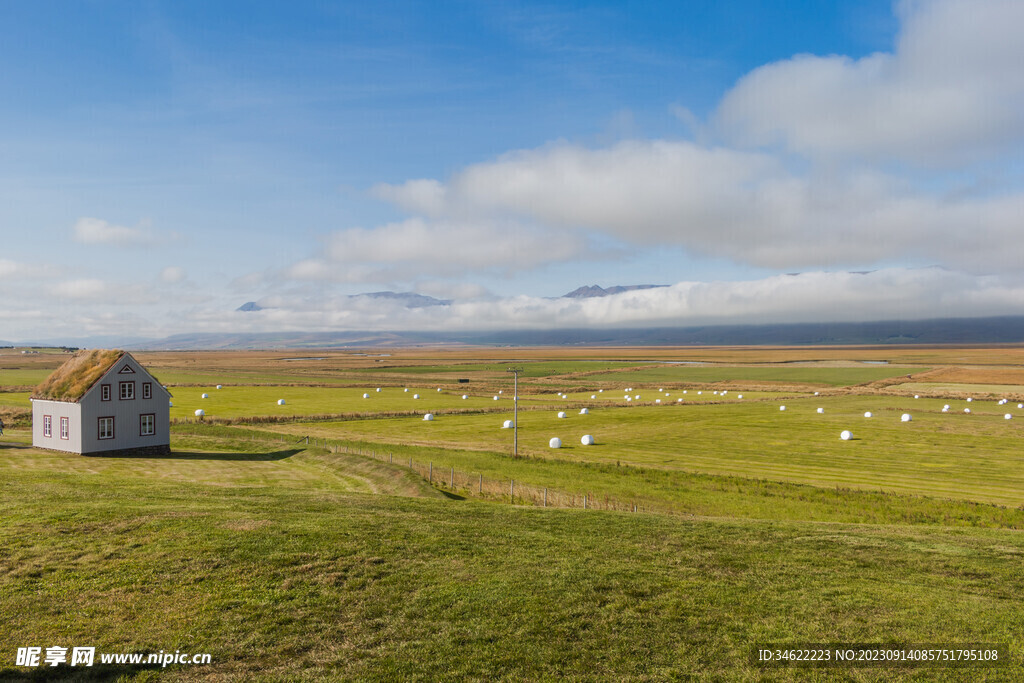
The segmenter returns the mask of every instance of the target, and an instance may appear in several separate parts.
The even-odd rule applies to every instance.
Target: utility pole
[[[513,454],[514,458],[518,458],[518,374],[524,370],[520,367],[511,367],[506,370],[514,374],[514,390],[513,394],[514,412],[513,426],[514,436],[514,447]]]

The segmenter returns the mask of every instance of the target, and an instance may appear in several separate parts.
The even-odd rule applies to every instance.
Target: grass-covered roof
[[[121,350],[88,350],[78,352],[57,369],[39,385],[34,390],[31,397],[35,399],[76,402],[126,353]]]

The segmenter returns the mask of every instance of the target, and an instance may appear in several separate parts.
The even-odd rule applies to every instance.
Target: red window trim
[[[70,436],[70,422],[69,417],[60,417],[60,439],[69,440]]]
[[[119,383],[119,400],[135,400],[135,381],[123,381]],[[131,385],[131,396],[127,398],[124,397],[124,393],[123,388],[126,385]]]
[[[142,384],[143,392],[143,400],[152,398],[152,382],[145,382]]]
[[[101,384],[101,401],[110,401],[112,397],[111,384]]]
[[[115,425],[114,416],[102,416],[97,418],[97,440],[111,440],[115,438]],[[109,419],[111,421],[110,425],[110,429],[111,435],[108,437],[101,437],[100,426],[100,422],[105,419]]]
[[[156,428],[155,413],[149,413],[145,414],[139,414],[139,436],[155,436],[156,432]],[[152,417],[152,427],[153,431],[147,434],[143,430],[143,417]]]
[[[52,415],[43,415],[43,436],[46,438],[52,438]]]

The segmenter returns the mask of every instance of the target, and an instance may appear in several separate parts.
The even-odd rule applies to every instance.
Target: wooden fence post
[[[428,476],[428,482],[432,484],[432,462],[429,463]]]
[[[454,467],[451,468],[450,488],[454,489]]]
[[[588,495],[584,494],[583,499],[583,508],[586,509],[587,509],[587,496]]]
[[[482,494],[482,480],[483,478],[481,473],[479,476],[479,494],[483,495]]]
[[[514,503],[514,480],[510,480],[510,502]]]
[[[548,490],[545,486],[544,490],[543,499],[543,507],[547,507],[547,498]]]

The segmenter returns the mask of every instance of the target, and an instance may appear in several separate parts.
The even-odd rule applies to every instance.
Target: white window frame
[[[144,382],[142,386],[142,398],[145,400],[152,398],[152,383],[148,382]]]
[[[98,440],[109,440],[114,438],[114,416],[98,417]],[[105,430],[105,426],[109,428],[109,431]]]
[[[111,384],[101,384],[101,401],[111,401]]]
[[[60,417],[60,438],[67,441],[70,437],[70,423],[69,417]]]
[[[43,415],[43,436],[46,438],[52,438],[52,415]]]
[[[155,414],[152,413],[148,414],[140,414],[140,436],[151,436],[155,435]]]
[[[135,400],[135,381],[123,381],[119,383],[119,396],[120,400]]]

